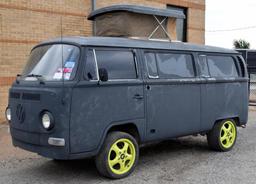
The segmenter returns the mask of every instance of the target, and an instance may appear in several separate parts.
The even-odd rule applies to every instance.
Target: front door
[[[94,49],[88,49],[87,53],[84,76],[74,89],[73,94],[71,112],[70,135],[71,153],[77,153],[95,150],[99,145],[104,133],[112,124],[137,121],[144,118],[143,84],[137,65],[134,52],[132,50],[124,49],[108,49],[98,48]],[[107,82],[98,81],[97,68],[103,68],[107,70],[109,78]]]
[[[148,51],[150,52],[145,52],[145,66],[148,72],[144,74],[145,80],[146,105],[147,117],[147,136],[149,140],[153,140],[191,134],[199,131],[200,127],[200,79],[197,78],[193,56],[188,53],[173,53],[159,52],[157,53]]]

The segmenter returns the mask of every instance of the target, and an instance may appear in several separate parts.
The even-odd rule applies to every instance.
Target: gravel
[[[0,125],[0,184],[22,183],[23,184],[31,183],[35,184],[46,183],[50,184],[79,183],[87,184],[85,183],[101,184],[105,183],[140,184],[146,184],[155,183],[160,184],[164,183],[191,184],[215,184],[240,184],[255,183],[256,179],[256,126],[255,122],[256,116],[256,111],[250,111],[249,122],[246,129],[238,128],[238,138],[235,147],[229,152],[222,153],[209,150],[207,144],[206,137],[198,136],[197,137],[191,136],[181,138],[173,140],[167,141],[141,148],[140,161],[134,173],[130,176],[121,180],[111,180],[101,177],[97,172],[93,160],[61,161],[54,161],[20,149],[12,146],[10,137],[7,125]]]

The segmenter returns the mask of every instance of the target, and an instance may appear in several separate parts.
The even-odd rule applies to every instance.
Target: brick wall
[[[92,33],[92,23],[86,20],[86,16],[91,12],[91,0],[46,0],[42,1],[36,0],[1,0],[0,3],[0,81],[0,122],[4,121],[4,111],[7,104],[7,98],[8,90],[17,73],[20,73],[24,65],[32,47],[43,40],[60,36],[61,30],[61,18],[62,20],[62,31],[64,36],[72,35],[83,36],[90,36]],[[196,43],[204,43],[205,19],[205,0],[97,0],[97,8],[117,4],[132,4],[148,6],[159,8],[165,8],[168,4],[177,6],[188,7],[188,41]]]

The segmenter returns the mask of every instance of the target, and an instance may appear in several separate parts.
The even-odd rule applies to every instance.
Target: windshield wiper
[[[40,83],[41,84],[45,84],[44,79],[45,78],[41,75],[35,74],[28,74],[30,75],[26,75],[26,77],[33,77],[37,79]]]

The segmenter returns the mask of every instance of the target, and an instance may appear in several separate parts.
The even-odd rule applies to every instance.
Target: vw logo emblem
[[[25,119],[25,111],[24,107],[20,104],[18,104],[16,110],[16,114],[17,118],[21,124],[22,123],[23,123]]]

